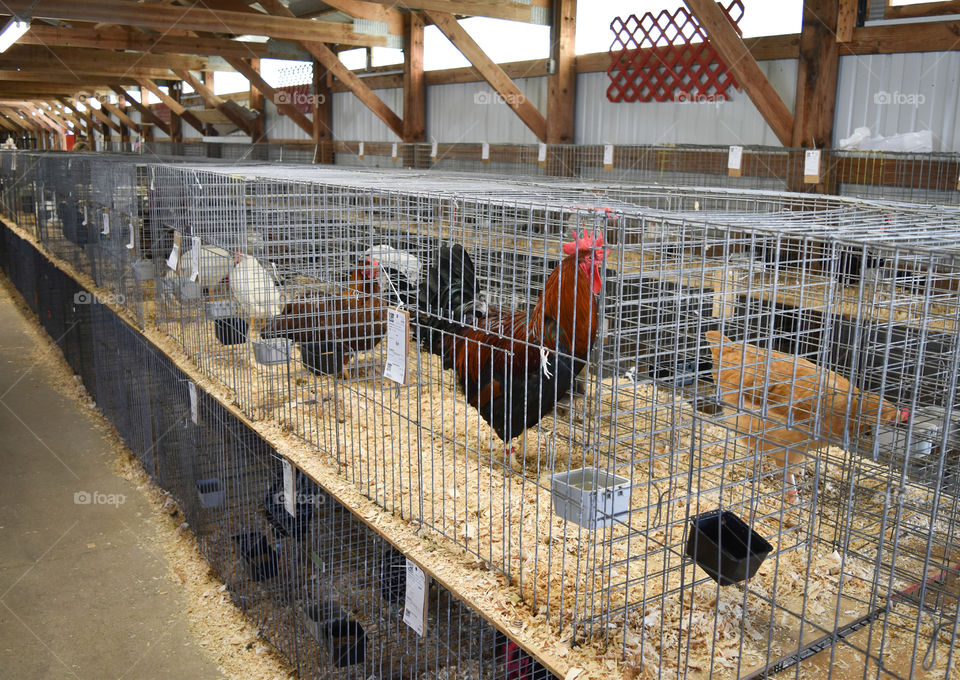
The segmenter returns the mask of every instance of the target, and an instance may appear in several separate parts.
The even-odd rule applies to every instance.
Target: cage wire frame
[[[945,634],[956,631],[956,447],[952,414],[958,362],[955,242],[957,212],[951,208],[735,190],[565,184],[334,169],[153,166],[139,178],[149,183],[151,245],[161,257],[175,232],[256,260],[287,301],[350,295],[350,277],[373,252],[389,263],[388,245],[430,267],[441,242],[459,242],[473,255],[490,303],[516,308],[531,304],[562,254],[558,246],[572,227],[605,234],[609,249],[600,299],[608,342],[596,343],[578,392],[524,438],[528,447],[515,456],[468,414],[452,382],[426,352],[411,350],[417,379],[403,388],[376,386],[385,351],[382,342],[352,358],[341,376],[314,375],[294,353],[269,368],[251,361],[247,343],[227,360],[239,405],[254,418],[276,418],[336,460],[345,475],[382,506],[426,525],[514,579],[524,599],[585,641],[599,639],[665,676],[671,662],[657,647],[677,636],[675,667],[688,669],[696,654],[692,631],[712,641],[707,660],[731,665],[737,678],[792,665],[829,644],[831,659],[851,652],[868,668],[891,672],[891,656],[910,642],[926,652],[891,673],[900,677],[953,662],[953,643],[926,667]],[[774,544],[767,570],[740,589],[720,589],[685,557],[692,515],[717,508],[735,512]],[[626,477],[633,496],[631,508],[605,528],[590,530],[552,515],[550,474],[588,468]],[[226,349],[211,341],[204,306],[209,290],[197,299],[178,294],[157,302],[156,320],[202,365]],[[756,354],[753,367],[763,374],[758,391],[725,381],[713,370],[725,349]],[[36,225],[43,221],[34,179],[9,201],[5,171],[4,205],[34,206]],[[833,405],[796,394],[797,370],[807,371],[805,384],[844,402],[837,417]],[[886,402],[909,410],[909,420],[894,428],[883,422]],[[806,467],[797,504],[785,503],[791,475]],[[788,457],[784,438],[801,451],[784,468],[769,465],[770,454]],[[361,297],[395,306],[396,293],[386,287]],[[449,402],[452,412],[423,413],[426,399]],[[439,461],[423,454],[430,441],[439,442]],[[385,436],[360,441],[359,429]],[[722,331],[721,340],[709,343],[707,332]],[[841,389],[834,370],[850,381]]]

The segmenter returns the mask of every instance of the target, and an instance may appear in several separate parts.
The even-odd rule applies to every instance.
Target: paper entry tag
[[[422,638],[425,632],[425,616],[427,608],[427,581],[425,573],[415,564],[408,559],[406,563],[406,588],[403,621]]]
[[[730,146],[728,153],[728,175],[734,177],[741,177],[741,169],[743,150],[743,146]]]
[[[820,172],[821,150],[808,150],[805,152],[804,167],[804,182],[807,184],[816,184],[820,182]]]
[[[88,224],[88,207],[85,203],[83,210],[83,217],[82,226],[87,226]]]
[[[547,151],[547,145],[544,143],[540,143],[538,146],[538,164],[542,166],[546,165]]]
[[[614,161],[614,148],[612,144],[605,144],[603,152],[603,166],[604,170],[612,170]]]
[[[126,246],[127,249],[132,250],[135,248],[135,224],[132,218],[129,222],[129,229],[130,233],[129,240]]]
[[[282,460],[283,476],[284,507],[287,513],[296,518],[296,497],[295,478],[293,468],[291,464],[288,460]]]
[[[482,143],[481,148],[481,160],[484,162],[489,162],[490,156],[490,148],[489,143]]]
[[[405,384],[406,377],[409,335],[409,313],[403,310],[387,309],[387,356],[383,376],[401,385]]]
[[[430,155],[432,160],[436,161],[438,157],[438,142],[433,141],[431,145],[431,150]]]
[[[198,404],[196,383],[192,382],[188,382],[188,388],[190,403],[191,420],[194,424],[198,424]]]
[[[359,158],[363,159],[364,155],[364,142],[359,142],[359,147],[358,152]]]
[[[199,237],[192,237],[192,268],[190,280],[194,282],[199,281],[200,275],[201,241]]]
[[[398,145],[397,143],[393,143],[391,149],[391,155],[393,162],[397,161],[398,157]]]
[[[102,228],[101,235],[110,235],[110,224],[109,213],[104,212],[102,216]]]
[[[171,251],[166,261],[167,266],[172,270],[177,271],[179,264],[181,242],[181,238],[179,232],[174,232],[174,243]]]

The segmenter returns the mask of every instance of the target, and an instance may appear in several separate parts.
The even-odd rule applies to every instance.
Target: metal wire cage
[[[958,262],[955,241],[960,216],[954,208],[733,189],[708,189],[332,168],[153,165],[140,178],[148,183],[150,242],[157,263],[175,250],[208,255],[168,269],[177,283],[158,285],[153,321],[181,343],[203,373],[222,382],[250,417],[272,420],[309,442],[368,497],[507,575],[525,601],[556,630],[648,677],[694,676],[754,677],[795,668],[902,677],[953,672],[957,609],[958,459],[953,411],[957,385]],[[280,553],[267,530],[251,518],[231,527],[232,555],[271,548],[283,574],[310,573],[307,561]],[[449,249],[456,245],[469,255],[475,282],[449,297],[430,297],[431,284],[465,280]],[[252,497],[265,497],[277,482],[275,463],[254,465]],[[580,300],[596,319],[547,293],[590,283]],[[296,619],[300,596],[285,595],[287,606],[269,620]],[[407,375],[399,382],[383,376],[399,355]],[[502,427],[501,412],[513,412],[529,427]],[[371,552],[361,540],[342,552],[344,560]],[[390,337],[390,309],[410,314]],[[503,394],[501,406],[483,406],[483,392]],[[197,475],[217,468],[212,458]]]

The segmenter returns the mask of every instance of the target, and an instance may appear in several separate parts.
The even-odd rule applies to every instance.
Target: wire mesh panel
[[[232,389],[238,406],[255,419],[272,419],[310,443],[366,496],[508,576],[521,597],[563,636],[615,656],[626,670],[650,677],[754,677],[787,670],[829,673],[842,666],[866,677],[911,677],[953,673],[960,553],[956,535],[960,470],[953,424],[959,359],[957,211],[952,208],[735,189],[703,189],[329,168],[156,165],[148,171],[151,241],[155,259],[193,248],[202,256],[157,290],[157,323],[183,345],[202,371]],[[197,413],[187,384],[167,380],[153,423],[159,478],[204,521],[201,486],[238,494],[228,525],[210,524],[242,602],[272,602],[255,614],[283,645],[306,638],[300,658],[329,665],[346,655],[345,677],[368,677],[375,668],[331,639],[368,640],[386,677],[432,672],[452,642],[402,642],[389,596],[370,599],[370,561],[380,564],[384,549],[352,517],[337,515],[324,495],[294,473],[294,485],[316,495],[302,510],[276,507],[284,467],[261,440],[238,445],[213,404]],[[249,466],[232,478],[227,462],[234,446],[249,450]],[[484,667],[471,642],[457,653]],[[106,410],[139,408],[128,396]]]

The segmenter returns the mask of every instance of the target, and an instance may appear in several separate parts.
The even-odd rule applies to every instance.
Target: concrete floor
[[[26,359],[35,348],[35,337],[4,287],[0,286],[0,549],[0,679],[76,678],[81,679],[223,678],[213,661],[195,644],[182,613],[186,606],[184,595],[167,577],[168,569],[163,555],[150,549],[150,538],[155,529],[145,520],[151,509],[132,484],[114,474],[110,467],[114,454],[78,403],[54,391],[50,368]],[[121,505],[74,502],[78,494],[104,494],[95,500],[124,499]]]

